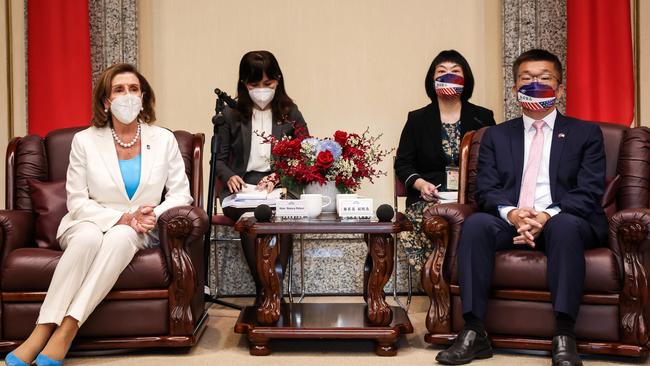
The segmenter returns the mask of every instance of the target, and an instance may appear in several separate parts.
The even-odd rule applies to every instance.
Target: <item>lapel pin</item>
[[[147,150],[150,150],[150,146],[148,143],[146,146]]]
[[[559,139],[564,139],[566,135],[563,133],[559,133],[558,136]]]

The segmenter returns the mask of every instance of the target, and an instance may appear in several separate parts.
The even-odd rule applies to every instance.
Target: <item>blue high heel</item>
[[[36,357],[36,358],[35,362],[37,366],[60,366],[63,364],[63,360],[53,360],[46,356],[41,353]]]
[[[17,357],[14,353],[15,352],[11,352],[6,355],[6,356],[4,360],[6,366],[29,366],[29,365]]]

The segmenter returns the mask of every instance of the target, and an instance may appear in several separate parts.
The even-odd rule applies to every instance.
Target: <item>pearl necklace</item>
[[[128,143],[124,143],[117,135],[114,129],[115,128],[111,128],[111,132],[114,140],[117,144],[124,148],[129,148],[133,146],[137,141],[140,135],[141,129],[141,125],[139,121],[136,133],[133,139],[129,142]]]

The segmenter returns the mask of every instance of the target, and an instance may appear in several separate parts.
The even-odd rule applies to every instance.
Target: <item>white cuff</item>
[[[508,215],[510,211],[517,208],[518,207],[512,206],[498,206],[499,216],[509,224],[513,226],[514,226],[510,220],[508,219]]]

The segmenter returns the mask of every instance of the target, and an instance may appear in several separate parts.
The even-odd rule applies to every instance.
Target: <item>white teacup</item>
[[[300,199],[305,202],[305,207],[307,211],[309,218],[316,218],[321,214],[322,208],[330,204],[331,202],[331,198],[320,194],[301,194]]]
[[[338,213],[340,205],[340,200],[343,199],[354,198],[358,198],[358,194],[354,193],[350,194],[337,194],[336,197],[336,205],[337,213]]]

